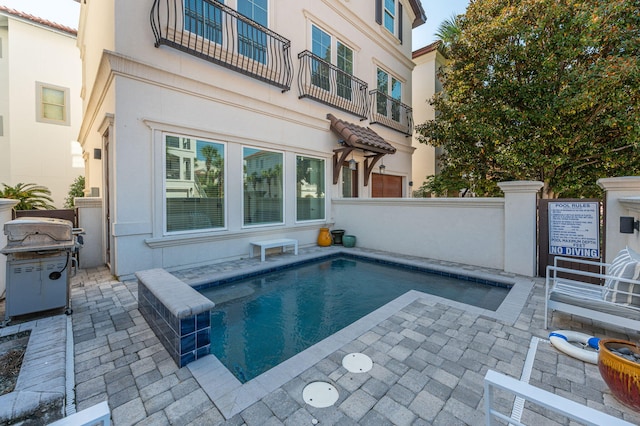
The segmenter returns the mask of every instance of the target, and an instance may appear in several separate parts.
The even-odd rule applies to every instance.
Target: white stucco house
[[[442,84],[438,77],[438,73],[446,64],[446,59],[438,48],[439,42],[437,41],[412,52],[412,56],[416,65],[413,71],[412,97],[413,101],[414,120],[416,125],[422,124],[429,120],[435,119],[436,111],[428,102],[434,94],[442,91]],[[440,148],[435,148],[419,142],[417,138],[417,133],[413,134],[413,144],[415,151],[413,158],[412,173],[413,187],[416,191],[424,182],[427,176],[439,173],[437,162]]]
[[[82,0],[78,38],[82,61],[83,122],[78,135],[86,158],[87,187],[98,188],[104,220],[104,259],[116,276],[129,276],[139,270],[157,267],[171,269],[248,256],[250,242],[275,238],[296,238],[300,245],[315,243],[320,227],[338,225],[331,208],[332,199],[343,197],[407,197],[410,193],[413,119],[411,30],[425,21],[424,11],[418,0],[379,0],[368,2],[344,0],[148,0],[142,1]]]
[[[32,183],[50,188],[55,207],[62,208],[70,186],[77,177],[84,174],[84,164],[81,145],[76,141],[81,124],[82,100],[80,96],[81,78],[81,61],[76,45],[76,30],[41,18],[0,5],[0,182],[12,186],[21,183]]]

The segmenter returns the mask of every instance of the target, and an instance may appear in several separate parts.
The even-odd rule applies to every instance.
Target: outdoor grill
[[[1,326],[6,326],[12,317],[60,308],[65,308],[66,313],[71,315],[70,300],[70,270],[75,260],[75,256],[82,244],[81,229],[74,228],[70,221],[61,219],[37,217],[23,217],[5,223],[4,232],[7,237],[7,244],[0,252],[7,256],[5,319]]]

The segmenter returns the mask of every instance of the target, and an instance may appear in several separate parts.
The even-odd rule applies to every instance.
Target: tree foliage
[[[75,205],[75,197],[84,197],[85,181],[84,176],[77,176],[74,181],[70,186],[69,191],[65,199],[64,208],[73,208]]]
[[[4,189],[0,191],[0,198],[19,200],[19,203],[15,206],[15,210],[31,210],[54,209],[53,203],[53,199],[50,197],[51,193],[49,189],[45,187],[31,183],[27,184],[19,183],[14,186],[13,187],[3,183]]]
[[[479,196],[499,195],[498,182],[513,180],[536,180],[544,182],[543,198],[593,196],[600,193],[595,181],[603,177],[637,175],[640,171],[640,16],[638,0],[474,0],[460,19],[460,33],[448,49],[449,67],[440,73],[444,90],[429,101],[437,110],[437,118],[417,126],[420,142],[445,148],[440,160],[442,173],[428,181],[436,188],[464,182],[464,187]]]
[[[439,42],[438,47],[443,54],[447,55],[450,46],[457,41],[461,33],[461,15],[453,14],[451,17],[441,22],[436,31],[435,35]]]

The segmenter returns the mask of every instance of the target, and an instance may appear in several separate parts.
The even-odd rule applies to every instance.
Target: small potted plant
[[[629,341],[617,339],[600,339],[599,346],[598,367],[601,375],[615,397],[626,405],[635,410],[640,411],[640,348],[635,344]]]

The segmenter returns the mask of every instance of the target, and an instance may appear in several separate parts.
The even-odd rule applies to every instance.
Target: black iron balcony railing
[[[154,0],[150,15],[151,26],[155,37],[155,46],[166,45],[180,50],[280,88],[284,91],[289,90],[293,79],[293,71],[289,40],[241,14],[216,0]]]
[[[413,131],[413,123],[412,108],[391,97],[384,93],[377,90],[373,90],[368,93],[371,95],[371,113],[370,120],[371,124],[379,124],[398,131],[408,136],[412,135]]]
[[[363,119],[367,119],[367,83],[340,69],[310,52],[306,50],[298,54],[300,62],[300,67],[298,79],[300,98],[309,98],[353,114]]]

